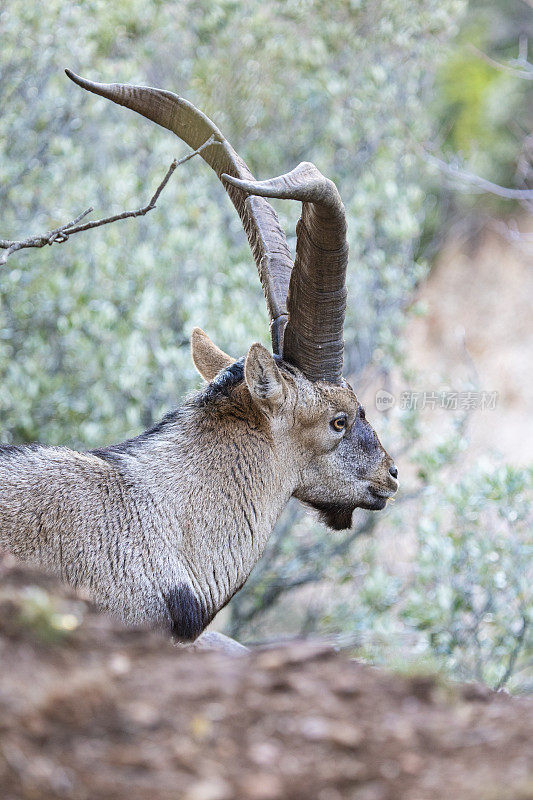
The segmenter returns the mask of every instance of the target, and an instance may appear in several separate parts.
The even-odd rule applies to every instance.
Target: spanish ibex
[[[0,447],[0,546],[25,559],[33,559],[54,570],[72,585],[87,587],[99,604],[131,623],[144,622],[171,630],[179,640],[194,640],[244,583],[263,551],[276,520],[291,495],[318,510],[328,526],[338,530],[350,527],[354,508],[381,510],[397,488],[397,469],[379,441],[351,387],[342,379],[344,318],[346,301],[345,277],[348,252],[344,209],[335,185],[311,163],[302,163],[290,173],[271,180],[255,181],[248,168],[211,121],[187,101],[168,91],[126,85],[93,83],[66,72],[79,86],[129,108],[172,131],[196,150],[212,136],[214,142],[200,153],[220,178],[243,223],[260,276],[271,321],[273,356],[259,343],[252,344],[245,358],[235,360],[223,352],[198,328],[192,331],[192,359],[208,386],[152,428],[123,443],[87,452],[37,445]],[[302,200],[294,266],[275,212],[265,197]]]

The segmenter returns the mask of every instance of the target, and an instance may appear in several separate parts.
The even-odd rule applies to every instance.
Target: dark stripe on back
[[[223,371],[198,395],[192,400],[192,404],[197,407],[204,407],[213,402],[224,397],[228,397],[232,388],[240,383],[244,378],[244,357],[228,367]]]
[[[0,445],[0,459],[8,459],[18,455],[23,455],[28,452],[34,452],[44,447],[36,442],[31,444],[23,445]]]

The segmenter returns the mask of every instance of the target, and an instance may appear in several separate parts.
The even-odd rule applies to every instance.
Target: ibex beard
[[[32,559],[58,572],[68,583],[88,588],[97,602],[129,623],[146,623],[169,630],[181,641],[194,640],[244,583],[264,549],[276,521],[291,495],[317,510],[325,523],[335,531],[350,527],[355,508],[381,510],[398,488],[397,470],[368,421],[351,387],[342,377],[342,331],[346,299],[345,278],[347,255],[345,214],[336,187],[311,164],[302,164],[286,176],[258,183],[213,123],[185,100],[162,90],[90,83],[68,73],[81,86],[127,106],[170,129],[196,149],[212,136],[217,143],[202,150],[201,156],[216,170],[244,224],[261,277],[270,316],[274,356],[258,342],[251,346],[245,358],[236,361],[221,350],[198,328],[192,332],[192,357],[208,386],[154,427],[130,441],[85,453],[38,445],[0,448],[0,546],[25,559]],[[284,236],[267,196],[299,199],[303,202],[294,266]]]
[[[274,358],[261,344],[252,345],[244,361],[235,362],[219,350],[199,328],[192,336],[193,360],[209,384],[204,390],[138,438],[87,453],[39,445],[0,448],[0,545],[24,559],[35,559],[74,585],[88,588],[98,603],[132,623],[146,623],[170,629],[181,640],[194,640],[245,581],[262,552],[276,519],[292,494],[319,511],[326,524],[337,530],[350,526],[354,508],[381,509],[396,490],[397,481],[391,474],[392,462],[378,440],[351,388],[310,381],[297,369]]]

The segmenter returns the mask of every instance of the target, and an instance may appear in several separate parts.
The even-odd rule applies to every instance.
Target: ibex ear
[[[216,346],[202,329],[195,327],[191,334],[191,354],[195,367],[200,374],[206,381],[211,382],[219,372],[234,363],[235,359],[226,354]]]
[[[259,343],[255,343],[251,345],[245,360],[244,371],[245,381],[253,400],[260,405],[267,405],[273,408],[279,406],[283,399],[284,392],[282,376],[272,356],[264,346]]]

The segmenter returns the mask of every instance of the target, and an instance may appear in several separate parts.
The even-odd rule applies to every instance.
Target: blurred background
[[[318,633],[369,662],[400,667],[427,664],[451,675],[517,691],[533,691],[532,443],[533,381],[533,194],[533,165],[533,71],[526,49],[533,30],[532,0],[379,0],[287,0],[283,3],[254,0],[114,0],[49,0],[45,15],[37,4],[13,0],[0,3],[0,237],[14,240],[51,229],[94,205],[96,218],[145,205],[174,157],[186,155],[187,146],[148,122],[78,89],[64,76],[64,66],[91,79],[153,85],[180,93],[211,116],[258,178],[273,177],[309,159],[337,183],[347,210],[350,254],[345,369],[381,439],[398,464],[402,486],[397,500],[379,515],[360,511],[350,532],[332,534],[297,503],[288,506],[250,580],[215,621],[215,626],[246,643]],[[225,350],[239,358],[253,340],[269,343],[266,308],[240,221],[212,171],[197,157],[179,167],[151,214],[74,236],[67,244],[13,254],[0,273],[0,443],[44,442],[88,449],[137,434],[201,384],[189,357],[189,331],[198,324]],[[276,207],[293,248],[299,204],[278,202]],[[30,597],[48,609],[49,597]]]

